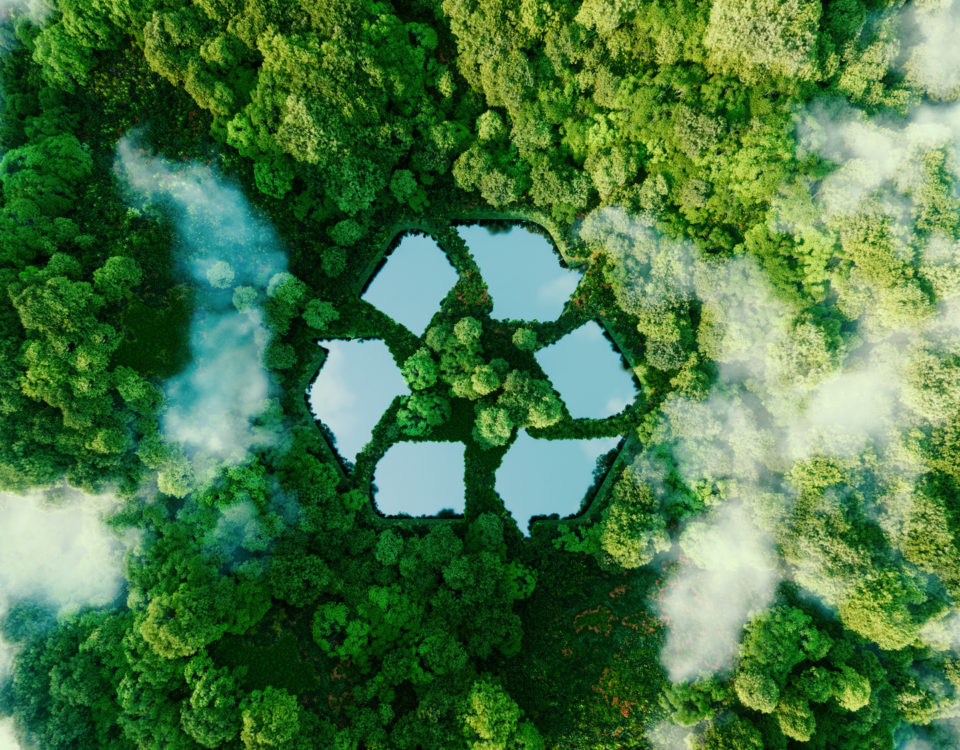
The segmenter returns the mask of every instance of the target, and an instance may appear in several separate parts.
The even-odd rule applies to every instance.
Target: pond
[[[549,440],[532,438],[522,430],[513,445],[509,449],[496,473],[496,489],[521,529],[525,531],[532,516],[556,513],[563,517],[577,513],[584,497],[593,482],[593,472],[598,458],[617,446],[619,438],[606,438],[579,440]]]
[[[408,392],[405,382],[385,343],[380,340],[326,341],[322,345],[329,353],[308,392],[310,405],[313,415],[325,424],[335,435],[337,450],[343,458],[352,461],[369,440],[373,429],[395,397]]]
[[[634,380],[623,359],[604,335],[600,325],[594,321],[589,321],[557,342],[536,352],[535,357],[566,405],[573,418],[603,418],[617,414],[634,400],[637,392]]]
[[[458,226],[457,231],[468,246],[486,283],[493,302],[493,317],[500,319],[552,321],[559,317],[567,300],[578,285],[581,276],[579,272],[561,266],[559,254],[548,239],[523,227],[515,226],[506,231],[493,232],[484,225]]]
[[[377,508],[384,515],[432,516],[445,509],[450,509],[458,513],[464,513],[464,444],[457,442],[400,442],[391,446],[380,460],[375,469],[374,482],[378,488],[375,498]]]
[[[441,301],[458,280],[458,274],[434,239],[418,235],[406,235],[388,257],[385,264],[376,274],[361,297],[382,311],[417,335],[422,334],[435,313],[439,310]]]
[[[580,273],[562,266],[558,254],[549,239],[520,226],[496,233],[484,226],[461,226],[456,229],[468,245],[488,285],[493,301],[493,315],[501,319],[555,320],[580,281]],[[409,391],[383,340],[321,342],[329,354],[308,392],[311,411],[333,434],[341,457],[353,462],[369,440],[374,427],[395,397]],[[522,431],[496,473],[496,488],[522,528],[532,516],[556,513],[563,517],[576,513],[592,481],[597,459],[617,445],[618,438],[586,440],[535,440]],[[461,514],[464,509],[464,446],[460,443],[416,441],[396,443],[387,450],[374,469],[377,508],[385,515],[433,516],[445,508]],[[608,417],[621,411],[636,395],[634,380],[596,322],[591,321],[535,355],[574,417]],[[458,275],[434,239],[409,234],[402,239],[363,294],[363,298],[417,334],[422,334]]]

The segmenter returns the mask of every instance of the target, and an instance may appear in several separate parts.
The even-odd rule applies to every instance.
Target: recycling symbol
[[[311,409],[345,467],[359,486],[370,485],[378,511],[385,516],[455,516],[507,510],[523,525],[537,516],[577,514],[600,473],[596,466],[601,455],[609,466],[638,396],[637,382],[601,316],[584,303],[585,262],[564,258],[547,229],[525,221],[465,225],[433,224],[429,233],[421,230],[397,233],[360,291],[352,338],[321,339],[326,356],[307,394]]]

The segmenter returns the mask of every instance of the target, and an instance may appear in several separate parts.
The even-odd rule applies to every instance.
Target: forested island
[[[950,0],[0,0],[0,750],[418,750],[936,750],[960,747],[960,49],[960,2]],[[369,398],[343,366],[362,347],[380,348],[365,373],[383,388],[367,422],[352,424]],[[419,242],[439,266],[418,259],[385,295],[375,289]],[[590,335],[599,348],[579,357],[579,381],[553,354]],[[554,275],[537,281],[528,260],[537,242]]]

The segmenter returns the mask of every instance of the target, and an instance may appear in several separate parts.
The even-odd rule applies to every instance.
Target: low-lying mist
[[[129,534],[122,536],[104,521],[117,507],[116,499],[108,495],[91,496],[67,486],[45,490],[36,490],[24,495],[0,493],[0,623],[13,607],[20,604],[36,604],[57,617],[69,615],[85,607],[101,607],[113,603],[121,593],[124,582],[123,559],[126,550],[136,539]],[[0,638],[0,683],[8,676],[15,647]]]
[[[586,242],[605,251],[616,267],[615,290],[623,307],[639,316],[651,362],[668,370],[686,365],[677,323],[695,305],[701,318],[694,335],[699,349],[716,365],[716,376],[706,393],[678,389],[663,402],[650,449],[637,459],[637,472],[664,494],[666,471],[657,451],[668,445],[674,469],[690,491],[702,494],[710,511],[703,521],[690,522],[676,544],[683,555],[657,605],[668,624],[668,638],[660,658],[673,681],[729,671],[735,661],[741,629],[752,613],[769,606],[779,580],[788,577],[836,612],[862,582],[828,575],[827,552],[810,548],[805,560],[729,567],[745,550],[771,561],[801,489],[797,483],[812,462],[825,457],[848,467],[852,476],[869,477],[869,490],[854,483],[822,495],[823,513],[842,506],[850,492],[862,498],[862,512],[894,539],[913,514],[911,497],[927,465],[914,446],[916,430],[939,425],[960,408],[960,243],[929,225],[930,190],[945,189],[954,196],[960,172],[960,107],[925,103],[899,118],[871,118],[845,104],[818,102],[796,115],[799,159],[814,155],[836,165],[819,183],[799,178],[785,187],[769,212],[771,231],[786,234],[801,244],[819,243],[858,259],[830,275],[835,313],[819,319],[795,297],[777,290],[753,258],[706,256],[691,243],[662,233],[654,219],[615,208],[599,209],[585,219],[579,231]],[[690,529],[705,525],[716,530],[706,548],[720,553],[698,559],[687,551]],[[834,326],[837,315],[848,323],[844,335]],[[945,163],[935,174],[922,166]],[[894,553],[890,566],[902,565]]]
[[[274,230],[249,204],[238,187],[225,180],[205,163],[175,163],[145,151],[135,136],[127,136],[117,145],[116,170],[131,192],[131,199],[143,210],[161,204],[174,218],[177,237],[176,261],[185,277],[195,288],[196,307],[190,330],[191,365],[164,384],[165,404],[161,422],[166,440],[182,446],[192,461],[195,475],[202,481],[211,478],[220,465],[241,463],[252,451],[272,445],[276,431],[258,423],[276,389],[264,362],[264,353],[271,336],[260,305],[268,289],[286,276],[287,260]]]

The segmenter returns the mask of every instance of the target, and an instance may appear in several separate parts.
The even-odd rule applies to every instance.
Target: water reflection
[[[407,393],[406,385],[386,345],[381,340],[363,341],[323,341],[323,346],[329,353],[309,391],[310,406],[315,416],[334,433],[339,454],[352,462],[369,439],[373,428],[396,395]]]
[[[362,298],[382,311],[417,335],[422,334],[435,313],[439,310],[441,301],[458,279],[457,273],[434,239],[423,236],[406,235],[388,257],[385,264],[372,280]]]
[[[582,326],[553,344],[538,351],[535,356],[538,362],[564,401],[573,418],[604,418],[616,414],[633,401],[636,395],[636,388],[632,376],[623,366],[623,360],[605,337],[598,323],[589,321]]]
[[[616,447],[619,438],[604,438],[585,440],[548,440],[531,438],[525,431],[521,431],[517,439],[507,452],[496,474],[496,489],[522,530],[526,528],[531,516],[557,513],[562,517],[578,513],[582,501],[593,480],[592,473],[599,457]]]
[[[464,509],[464,447],[462,443],[437,442],[401,442],[390,447],[376,466],[374,481],[378,488],[375,498],[376,504],[381,513],[388,515],[408,514],[413,516],[434,515],[444,509],[451,509],[460,514]]]
[[[467,244],[488,287],[493,303],[493,317],[503,319],[551,321],[559,316],[566,301],[575,289],[582,275],[578,272],[561,266],[559,256],[546,238],[523,227],[514,227],[504,232],[493,232],[484,225],[458,226],[457,231]]]

